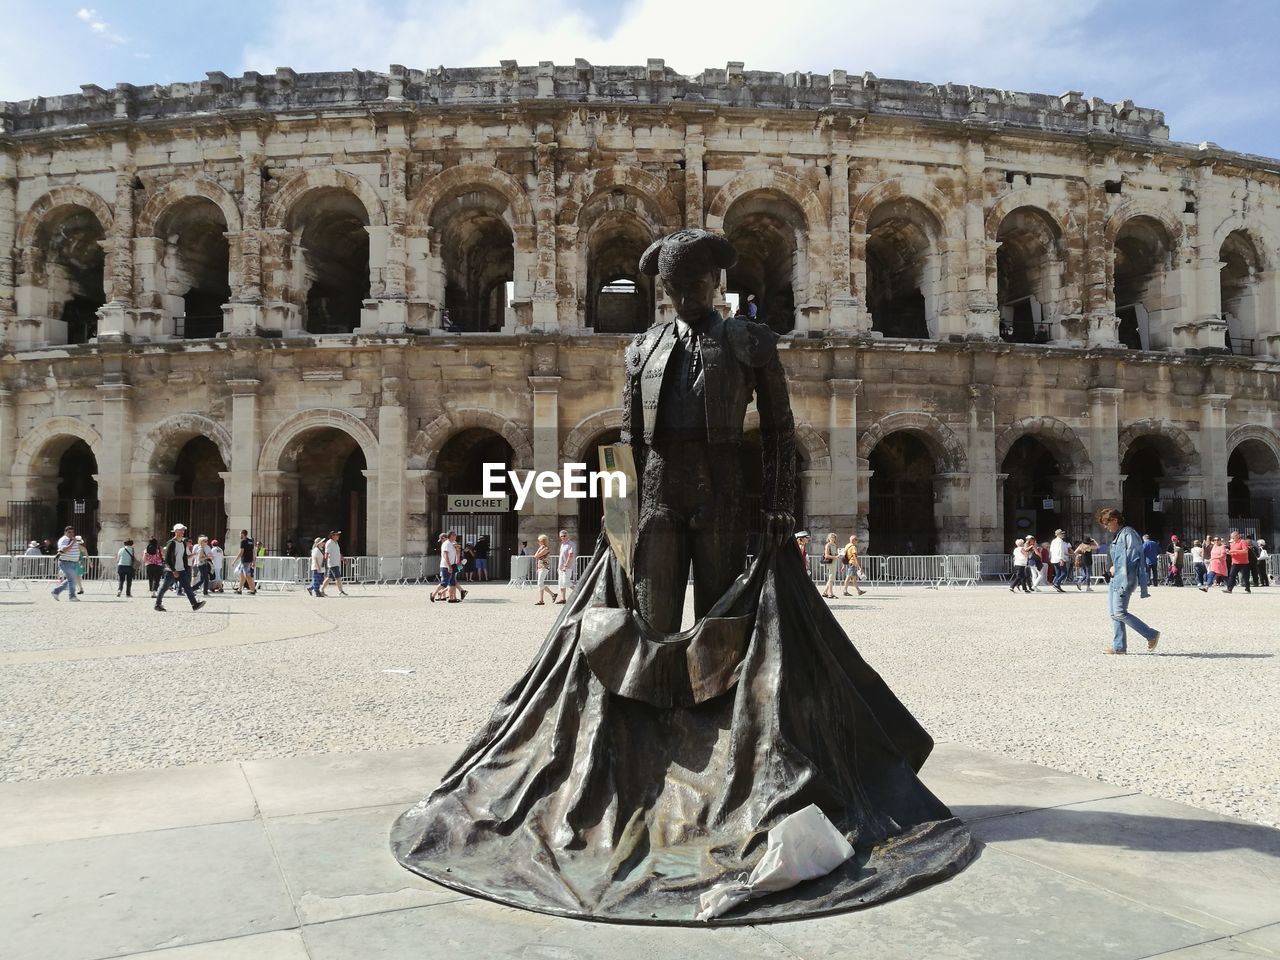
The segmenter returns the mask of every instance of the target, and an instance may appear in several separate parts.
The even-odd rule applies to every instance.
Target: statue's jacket
[[[766,326],[738,318],[725,319],[712,310],[713,319],[700,331],[699,349],[703,368],[707,443],[712,446],[740,444],[748,402],[755,397],[759,414],[763,461],[762,509],[792,511],[795,488],[795,428],[787,393],[785,373],[778,352],[778,336]],[[622,441],[632,445],[640,471],[654,442],[663,384],[676,339],[676,322],[663,320],[636,337],[626,350]]]

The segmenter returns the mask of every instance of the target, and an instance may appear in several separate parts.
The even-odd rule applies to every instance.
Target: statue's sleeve
[[[785,372],[776,348],[776,341],[769,331],[753,337],[753,353],[765,361],[755,369],[755,391],[760,420],[762,447],[762,510],[769,511],[795,512],[795,425],[790,405]]]
[[[644,338],[642,334],[635,338],[624,353],[624,368],[625,372],[622,402],[622,416],[621,442],[632,446],[634,462],[638,471],[643,471],[644,462],[644,426],[640,387],[640,374],[642,367],[642,347]]]

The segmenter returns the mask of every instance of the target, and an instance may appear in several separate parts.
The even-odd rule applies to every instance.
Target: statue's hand
[[[781,511],[765,511],[764,516],[765,521],[764,536],[766,541],[776,546],[780,546],[790,540],[794,532],[795,526],[795,518],[792,513]]]

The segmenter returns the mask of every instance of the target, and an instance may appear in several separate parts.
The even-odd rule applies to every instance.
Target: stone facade
[[[498,68],[224,76],[187,84],[102,90],[0,105],[0,499],[6,545],[29,537],[34,506],[96,495],[99,548],[157,531],[160,503],[221,499],[227,531],[265,523],[263,511],[289,505],[273,536],[311,534],[351,517],[362,552],[387,556],[431,552],[446,493],[476,493],[475,464],[488,455],[537,470],[580,459],[619,426],[620,353],[630,333],[671,312],[660,283],[636,274],[637,255],[654,239],[685,224],[726,232],[742,255],[725,277],[725,304],[752,302],[780,333],[799,429],[803,524],[816,530],[861,531],[871,552],[1002,552],[1012,532],[1063,523],[1080,532],[1092,507],[1124,501],[1164,534],[1221,530],[1237,516],[1268,526],[1280,483],[1280,162],[1169,141],[1162,114],[1132,104],[855,76],[757,73],[735,63],[686,79],[653,59],[644,67],[504,63]],[[518,520],[522,538],[579,524],[579,503],[540,499]]]

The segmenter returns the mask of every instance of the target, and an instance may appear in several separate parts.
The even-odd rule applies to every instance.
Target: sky
[[[1050,0],[879,0],[810,0],[797,6],[755,0],[399,0],[225,0],[187,5],[169,0],[62,2],[58,0],[0,0],[0,101],[72,93],[82,84],[161,83],[202,79],[209,70],[233,75],[288,66],[300,72],[358,69],[385,70],[393,62],[420,69],[492,65],[503,59],[568,64],[580,57],[596,64],[639,64],[656,57],[684,75],[742,60],[748,70],[872,73],[883,77],[1057,94],[1067,91],[1163,110],[1173,139],[1280,158],[1280,51],[1280,4],[1270,0],[1136,0],[1120,3]]]

